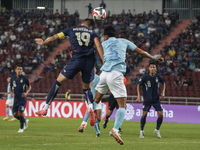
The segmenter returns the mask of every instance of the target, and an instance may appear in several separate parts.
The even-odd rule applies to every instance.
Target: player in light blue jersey
[[[96,132],[96,137],[100,137],[100,132],[99,123],[101,120],[101,112],[102,106],[101,108],[101,103],[100,103],[96,106],[95,111],[97,115],[96,124],[95,122],[94,128]],[[83,121],[78,129],[79,132],[84,132],[85,128],[86,128],[89,117],[88,109],[89,109],[87,104],[86,102],[87,108]],[[92,81],[91,90],[92,93],[93,95],[94,98],[96,94],[96,92],[95,88],[98,83],[100,78],[96,73],[96,68],[94,68],[95,76],[94,75],[94,80]]]
[[[13,110],[14,97],[12,97],[9,90],[10,86],[10,84],[11,76],[8,76],[7,79],[8,84],[7,89],[7,93],[4,94],[4,96],[7,96],[7,100],[5,105],[6,109],[6,117],[2,120],[8,120],[9,118],[9,108],[10,108],[12,116],[12,119],[8,121],[15,121],[16,120],[14,116],[13,117],[12,108]]]
[[[123,75],[126,71],[126,65],[125,61],[126,57],[126,52],[127,48],[131,49],[131,50],[135,51],[144,57],[152,59],[156,61],[161,60],[163,59],[159,57],[156,58],[148,53],[144,51],[139,48],[133,43],[125,39],[119,38],[115,38],[116,33],[113,27],[111,26],[107,26],[104,31],[104,40],[105,40],[102,44],[103,49],[104,53],[104,64],[101,68],[102,72],[100,76],[100,80],[96,88],[97,91],[94,100],[97,103],[99,103],[105,93],[110,89],[110,90],[118,102],[119,108],[115,116],[115,121],[113,129],[109,132],[110,135],[114,137],[119,144],[123,145],[124,143],[120,136],[121,135],[117,132],[122,123],[123,122],[126,110],[125,109],[126,104],[127,94],[126,88],[123,82]]]

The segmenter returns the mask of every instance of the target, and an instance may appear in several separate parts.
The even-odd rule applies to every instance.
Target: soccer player
[[[118,130],[122,123],[123,122],[126,110],[125,109],[126,105],[127,93],[126,88],[123,82],[123,75],[126,71],[126,65],[125,60],[127,47],[128,48],[134,51],[135,51],[143,56],[148,58],[153,59],[156,61],[163,58],[158,57],[156,58],[144,51],[137,47],[136,45],[129,41],[125,39],[119,38],[115,38],[116,33],[113,27],[111,26],[107,26],[104,30],[104,41],[102,44],[104,52],[104,64],[101,68],[102,72],[100,76],[100,80],[96,88],[97,91],[94,100],[97,103],[99,103],[103,96],[108,90],[109,88],[112,93],[118,102],[119,108],[115,116],[115,121],[113,129],[109,132],[111,136],[113,136],[119,144],[123,145],[124,143],[120,136],[121,135],[117,132],[120,130]]]
[[[157,125],[155,130],[154,131],[154,132],[158,138],[162,138],[161,137],[159,130],[163,120],[163,109],[161,103],[159,99],[159,89],[160,83],[163,85],[162,88],[161,98],[164,99],[165,93],[165,85],[164,80],[160,75],[156,73],[156,66],[154,62],[150,62],[148,67],[149,73],[144,75],[140,78],[139,83],[137,86],[137,90],[138,96],[136,100],[138,103],[140,100],[140,96],[141,98],[140,91],[140,86],[144,87],[143,88],[143,100],[144,98],[143,107],[143,114],[140,121],[141,130],[140,131],[140,138],[143,139],[144,137],[144,128],[146,121],[147,114],[152,106],[154,107],[158,114]]]
[[[16,65],[15,70],[16,75],[12,76],[10,83],[10,93],[12,97],[14,96],[13,114],[15,118],[17,118],[20,122],[20,130],[19,128],[18,132],[24,132],[25,128],[26,130],[28,126],[28,119],[26,119],[23,117],[23,113],[26,107],[26,102],[27,102],[26,98],[31,89],[31,85],[29,84],[29,80],[24,76],[22,74],[23,70],[21,65],[17,64],[19,65]],[[11,89],[15,88],[14,89],[14,90]],[[27,87],[27,91],[26,89]]]
[[[107,126],[107,124],[111,115],[112,115],[114,108],[116,108],[118,110],[119,107],[117,101],[114,97],[112,93],[111,93],[108,99],[109,106],[108,111],[107,115],[106,113],[106,118],[104,124],[103,122],[103,126],[104,130]],[[124,85],[126,85],[126,79],[124,76],[123,79]],[[119,133],[121,133],[121,126],[119,129]]]
[[[8,76],[7,79],[8,84],[7,89],[7,93],[4,94],[4,96],[7,96],[7,99],[5,107],[6,107],[6,117],[2,120],[8,120],[9,118],[9,107],[12,113],[12,110],[14,101],[14,97],[12,97],[9,90],[10,88],[10,84],[11,76]],[[13,115],[13,112],[12,115],[12,119],[8,121],[15,121],[16,120]]]
[[[96,122],[94,126],[94,128],[96,132],[96,137],[100,137],[100,132],[99,123],[101,120],[101,112],[102,106],[101,108],[101,103],[100,103],[98,104],[97,105],[95,111],[96,115],[97,113],[97,118]],[[87,108],[83,121],[78,129],[79,132],[84,132],[85,128],[86,128],[89,117],[87,102],[86,104]],[[96,92],[95,88],[99,81],[99,77],[96,73],[96,68],[94,68],[95,76],[94,75],[94,80],[92,81],[91,90],[91,91],[93,95],[94,98],[96,94]]]
[[[46,104],[44,108],[36,113],[38,115],[44,115],[44,117],[47,113],[47,110],[49,107],[51,103],[56,96],[59,88],[63,83],[69,79],[73,79],[76,74],[80,71],[82,73],[83,89],[87,103],[89,106],[89,114],[90,126],[94,126],[96,118],[93,109],[93,96],[91,90],[91,84],[89,84],[93,81],[94,77],[94,70],[93,72],[95,62],[94,47],[93,49],[94,44],[96,45],[98,53],[99,53],[101,59],[103,60],[103,50],[99,39],[96,34],[92,29],[94,25],[94,21],[91,19],[85,19],[81,25],[81,26],[74,27],[63,30],[62,32],[57,34],[52,37],[47,38],[44,42],[41,38],[35,39],[35,40],[37,44],[42,45],[47,44],[56,40],[61,39],[65,36],[68,36],[70,42],[73,49],[72,57],[68,64],[66,65],[52,86],[47,97]]]

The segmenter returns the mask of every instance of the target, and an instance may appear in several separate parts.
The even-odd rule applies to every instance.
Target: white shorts
[[[110,90],[114,96],[114,98],[118,98],[127,97],[127,91],[123,81],[123,75],[122,73],[117,71],[105,72],[103,71],[100,75],[100,80],[95,89],[100,93],[102,94],[106,94],[106,93],[110,88]]]
[[[99,110],[100,109],[101,110],[102,109],[101,102],[101,100],[97,105],[95,109],[95,110]],[[88,107],[88,105],[86,101],[85,102],[87,109]]]
[[[6,105],[11,106],[13,106],[14,102],[14,99],[8,99],[7,98]]]

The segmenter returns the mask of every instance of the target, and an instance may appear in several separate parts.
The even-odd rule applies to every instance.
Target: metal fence
[[[163,99],[162,102],[164,104],[174,104],[191,105],[200,105],[200,98],[192,97],[165,97],[164,101]],[[28,99],[30,100],[34,97],[35,100],[46,100],[47,94],[48,93],[31,93],[28,95]],[[71,94],[71,101],[85,101],[85,95],[83,94]],[[137,96],[130,96],[130,94],[127,98],[127,102],[130,103],[136,103],[136,100]],[[54,99],[57,100],[64,101],[65,99],[65,94],[57,94],[57,97]],[[110,95],[106,95],[102,98],[105,98],[109,96]],[[2,95],[5,93],[0,92],[0,95]],[[141,101],[142,103],[143,99],[141,96]],[[2,98],[6,99],[6,97],[4,97]]]
[[[200,0],[163,0],[163,9],[164,11],[168,11],[170,13],[174,12],[176,9],[179,14],[180,19],[191,19],[195,16],[200,12]]]
[[[45,7],[45,10],[42,11],[47,12],[48,12],[52,14],[53,14],[54,6],[54,0],[13,0],[13,8],[18,9],[22,9],[23,12],[30,11],[38,12],[41,11],[37,9],[37,6],[41,6]]]

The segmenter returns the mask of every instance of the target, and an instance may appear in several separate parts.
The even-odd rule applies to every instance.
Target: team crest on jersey
[[[21,79],[20,82],[23,83],[23,79]]]
[[[139,81],[140,83],[142,79],[140,77]]]
[[[14,82],[13,80],[13,86],[16,87],[17,87],[15,80]]]
[[[158,78],[156,76],[156,82],[158,82]]]

